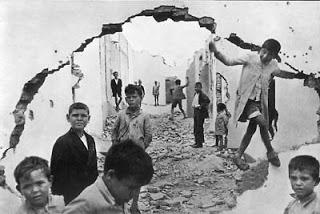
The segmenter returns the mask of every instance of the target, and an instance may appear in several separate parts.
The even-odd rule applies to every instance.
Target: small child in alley
[[[185,119],[186,117],[186,115],[182,105],[182,100],[186,98],[185,94],[183,93],[183,89],[189,85],[189,79],[190,78],[186,77],[186,84],[181,86],[181,80],[179,79],[175,80],[175,86],[170,90],[172,97],[171,115],[169,118],[171,120],[175,119],[174,118],[174,110],[177,105],[178,105],[179,108]]]
[[[319,184],[319,161],[315,158],[311,156],[307,155],[300,155],[302,156],[297,156],[291,159],[289,163],[289,177],[291,184],[291,186],[294,192],[292,195],[294,199],[290,202],[286,209],[285,208],[284,214],[320,214],[320,197],[314,192],[314,188]]]
[[[142,92],[139,86],[130,84],[125,88],[125,99],[128,105],[126,109],[121,111],[118,115],[113,128],[112,133],[112,145],[121,143],[126,140],[130,139],[142,148],[145,149],[149,146],[152,140],[152,128],[150,119],[149,114],[142,112],[141,108]],[[140,189],[134,193],[133,197],[133,201],[131,207],[131,213],[133,214],[140,213],[138,206],[138,201],[139,197]]]
[[[121,143],[112,145],[105,156],[104,175],[98,177],[95,183],[86,188],[80,195],[67,205],[63,213],[66,214],[127,214],[134,212],[129,212],[129,207],[127,203],[134,197],[136,192],[140,189],[140,187],[149,183],[153,175],[154,171],[151,157],[138,145],[131,140],[127,140]]]
[[[227,143],[228,127],[228,123],[231,116],[231,115],[227,109],[226,105],[223,103],[218,103],[217,108],[217,114],[215,122],[215,130],[216,146],[217,146],[219,150],[226,149],[227,147]]]
[[[16,213],[17,214],[30,214],[49,213],[53,213],[57,214],[62,212],[65,206],[63,196],[50,195],[50,191],[52,180],[52,178],[48,164],[48,161],[39,157],[34,156],[26,157],[26,158],[18,164],[14,171],[14,176],[17,184],[16,189],[21,193],[25,200],[23,202]]]

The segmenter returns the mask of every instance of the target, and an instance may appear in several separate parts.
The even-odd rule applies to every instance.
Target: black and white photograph
[[[297,214],[320,214],[320,28],[320,1],[257,1],[165,0],[1,0],[0,8],[0,214]]]

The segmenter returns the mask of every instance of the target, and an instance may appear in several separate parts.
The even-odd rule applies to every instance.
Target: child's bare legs
[[[178,104],[180,110],[183,114],[184,118],[186,118],[185,112],[184,111],[182,107],[182,100],[180,100],[180,102]]]
[[[216,145],[218,148],[218,150],[222,150],[222,146],[223,144],[222,139],[222,135],[216,135]]]
[[[140,195],[140,187],[138,190],[133,193],[133,198],[130,210],[131,212],[131,214],[139,214],[141,213],[138,207],[139,193]]]
[[[276,166],[280,166],[280,162],[277,157],[275,157],[273,148],[272,147],[268,132],[268,126],[266,121],[262,115],[257,116],[257,117],[250,119],[250,121],[245,134],[244,135],[239,148],[238,152],[236,156],[236,162],[241,160],[239,160],[247,148],[250,142],[252,137],[256,130],[257,126],[258,125],[260,129],[260,132],[262,140],[267,150],[267,154],[273,154],[272,158],[267,157],[271,163]],[[240,163],[239,165],[243,165],[241,167],[237,166],[240,168],[248,169],[248,165],[244,163]]]

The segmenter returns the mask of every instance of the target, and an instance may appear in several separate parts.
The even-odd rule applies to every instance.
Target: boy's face
[[[141,98],[136,90],[135,93],[131,94],[126,94],[126,95],[125,99],[130,108],[135,108],[140,107],[141,99]]]
[[[197,84],[196,83],[195,88],[196,93],[197,93],[201,92],[202,88],[201,85]]]
[[[104,175],[108,181],[109,185],[108,188],[113,197],[114,197],[117,204],[121,205],[128,202],[129,201],[133,198],[134,192],[138,191],[141,186],[133,177],[131,177],[119,179],[115,175],[113,170],[109,170],[108,172],[112,171],[112,173],[108,173]]]
[[[259,52],[261,62],[264,64],[268,64],[271,60],[275,58],[274,54],[270,51],[265,48],[262,48]]]
[[[118,73],[116,72],[114,72],[113,75],[115,78],[116,80],[118,77]]]
[[[319,182],[315,181],[311,175],[310,170],[302,170],[304,171],[297,170],[293,170],[289,172],[289,177],[293,191],[294,191],[298,199],[302,199],[309,195],[313,192],[314,188],[318,183]]]
[[[88,123],[90,119],[90,115],[89,115],[87,110],[83,109],[73,109],[70,114],[67,115],[67,119],[73,129],[78,130],[83,130],[86,126]]]
[[[26,200],[31,206],[36,207],[44,207],[48,202],[48,198],[49,190],[51,187],[51,183],[47,177],[43,172],[42,169],[38,169],[31,172],[29,178],[25,178],[25,177],[19,179],[20,183],[18,187],[19,190]]]

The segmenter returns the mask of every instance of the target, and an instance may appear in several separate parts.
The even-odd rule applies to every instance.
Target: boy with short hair
[[[26,158],[18,164],[14,171],[14,176],[17,184],[16,188],[24,197],[24,201],[17,211],[16,214],[33,214],[46,213],[55,214],[62,213],[64,206],[63,196],[55,196],[50,194],[50,190],[52,178],[48,165],[48,161],[39,157],[34,156],[26,157]]]
[[[118,144],[130,139],[142,148],[145,149],[149,146],[152,140],[152,129],[149,114],[142,112],[141,108],[142,92],[139,86],[130,84],[125,88],[125,99],[129,107],[119,113],[114,125],[112,132],[112,144]],[[133,195],[133,203],[132,201],[131,211],[133,214],[140,213],[138,206],[139,190]]]
[[[178,104],[178,106],[184,117],[185,119],[186,117],[186,115],[182,107],[182,99],[184,99],[186,98],[184,92],[183,94],[183,89],[189,85],[189,79],[190,78],[186,77],[186,84],[182,86],[181,85],[181,80],[179,79],[175,80],[175,86],[171,89],[170,90],[172,96],[172,100],[171,115],[169,118],[171,120],[175,119],[174,118],[174,109]]]
[[[67,204],[82,192],[81,191],[94,182],[98,176],[97,163],[97,157],[95,145],[95,142],[92,136],[85,132],[84,130],[90,119],[89,107],[83,103],[77,102],[70,105],[68,113],[66,117],[71,126],[70,130],[64,135],[58,138],[53,147],[51,159],[51,167],[53,178],[52,190],[53,194],[62,195],[64,196],[65,203]]]
[[[289,165],[289,177],[294,194],[292,194],[294,200],[290,202],[286,209],[285,208],[284,214],[320,214],[320,198],[314,191],[315,186],[319,185],[319,161],[315,158],[311,156],[307,155],[300,155],[302,156],[297,156],[291,159]]]
[[[217,114],[215,122],[215,130],[216,146],[217,146],[219,150],[226,149],[227,147],[227,142],[228,126],[228,122],[231,116],[231,115],[228,111],[225,104],[223,103],[218,103],[217,108]]]
[[[234,58],[229,58],[217,49],[216,43],[221,37],[216,37],[209,44],[209,48],[211,52],[214,52],[215,57],[227,66],[243,65],[241,77],[236,97],[234,119],[236,121],[245,122],[249,119],[249,124],[241,142],[240,146],[234,160],[234,162],[240,170],[245,170],[249,169],[249,165],[243,160],[241,158],[250,143],[251,139],[257,128],[259,125],[262,140],[267,150],[267,157],[269,162],[276,167],[280,167],[280,161],[277,154],[272,147],[268,131],[269,130],[268,123],[268,88],[270,80],[275,76],[283,78],[291,79],[295,78],[300,79],[304,79],[308,76],[301,72],[297,73],[288,72],[280,69],[275,59],[279,57],[278,54],[281,48],[280,43],[274,39],[266,39],[258,53],[251,53],[242,57]]]
[[[129,214],[127,202],[132,198],[134,194],[140,187],[149,183],[154,173],[151,157],[139,146],[131,140],[127,140],[121,143],[112,145],[112,146],[107,153],[105,159],[104,172],[103,176],[98,178],[95,183],[88,187],[75,199],[66,207],[63,213],[66,214],[103,214],[107,213],[120,214]]]
[[[210,102],[210,100],[206,94],[202,91],[202,86],[201,82],[196,82],[195,85],[195,94],[193,99],[192,106],[194,110],[194,128],[195,144],[191,145],[194,148],[201,148],[203,147],[204,139],[204,130],[203,125],[205,118],[209,118],[208,110],[208,106]]]

